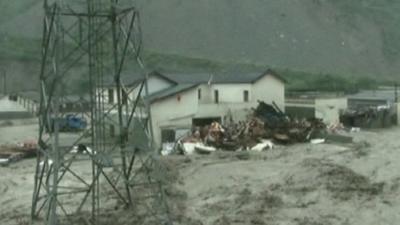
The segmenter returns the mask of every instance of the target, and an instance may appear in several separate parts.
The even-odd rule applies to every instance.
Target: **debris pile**
[[[260,100],[257,108],[253,109],[253,112],[246,121],[234,122],[231,118],[222,125],[218,122],[214,122],[207,126],[194,128],[191,134],[179,140],[176,146],[179,152],[185,154],[191,154],[194,152],[203,153],[209,153],[221,149],[230,151],[241,150],[248,150],[261,151],[267,149],[273,148],[273,143],[285,144],[289,144],[309,141],[313,138],[323,136],[327,131],[327,126],[319,119],[314,118],[297,120],[289,118],[276,104],[270,105]]]
[[[4,145],[0,146],[0,166],[6,166],[11,163],[14,162],[21,160],[21,159],[35,157],[36,155],[37,146],[36,141],[26,141],[24,142],[19,144],[11,145]]]
[[[382,128],[389,127],[396,123],[396,114],[393,110],[391,106],[385,105],[380,106],[370,107],[362,107],[354,109],[349,109],[345,111],[341,114],[340,119],[343,124],[348,127],[374,128]]]
[[[277,104],[269,105],[263,102],[259,102],[259,106],[255,109],[254,114],[255,117],[260,119],[264,124],[265,135],[264,137],[272,139],[277,142],[282,143],[286,143],[305,142],[310,140],[311,138],[319,136],[326,130],[326,126],[321,119],[312,118],[306,119],[306,118],[299,120],[290,118],[279,109],[276,105]]]

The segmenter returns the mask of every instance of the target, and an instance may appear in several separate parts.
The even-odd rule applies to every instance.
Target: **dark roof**
[[[195,84],[208,83],[211,79],[211,83],[215,83],[219,84],[224,83],[253,83],[263,77],[267,75],[271,75],[275,77],[285,83],[287,81],[274,71],[269,69],[264,72],[242,73],[219,73],[215,74],[209,73],[162,73],[155,71],[149,73],[149,76],[157,76],[169,82],[177,84]],[[133,86],[139,83],[144,79],[144,75],[136,73],[121,72],[121,80],[124,85]],[[104,86],[113,86],[115,83],[113,75],[105,77]]]
[[[130,86],[134,86],[138,84],[144,80],[145,79],[145,75],[144,74],[132,73],[125,72],[121,73],[121,80],[124,85]],[[174,80],[171,79],[167,76],[158,72],[159,71],[154,71],[150,73],[149,72],[149,77],[152,76],[156,76],[169,82],[176,84],[179,83]],[[110,75],[104,78],[104,86],[114,86],[115,84],[114,77]]]
[[[221,73],[217,74],[207,73],[195,73],[189,74],[181,73],[177,74],[171,73],[161,74],[169,80],[182,84],[193,84],[208,83],[210,80],[212,84],[213,83],[253,83],[263,77],[267,75],[271,75],[277,78],[283,82],[287,81],[284,79],[275,72],[270,69],[262,73],[257,72],[251,73]]]
[[[175,84],[175,85],[171,87],[149,95],[146,99],[152,102],[162,99],[166,98],[173,95],[190,89],[199,85],[200,84],[204,84],[209,82],[219,84],[228,83],[232,84],[237,83],[253,83],[257,81],[264,76],[271,75],[283,82],[287,81],[270,69],[262,73],[249,73],[245,74],[241,73],[233,74],[232,73],[226,74],[221,73],[221,74],[200,73],[185,74],[183,73],[160,73],[155,71],[150,74],[158,76]]]
[[[278,79],[282,82],[285,83],[287,83],[287,80],[282,76],[276,72],[277,71],[271,69],[267,69],[263,74],[264,75],[271,75]]]
[[[175,94],[180,93],[187,90],[191,89],[199,85],[197,84],[177,84],[170,88],[165,89],[151,94],[144,99],[151,102],[153,102],[166,98]]]
[[[172,87],[153,93],[146,97],[146,100],[153,102],[162,99],[166,98],[173,95],[190,89],[199,85],[200,84],[204,84],[210,82],[216,84],[231,83],[229,84],[249,83],[253,83],[257,81],[264,76],[271,75],[275,77],[281,81],[285,83],[287,81],[270,69],[262,73],[238,73],[234,74],[232,73],[226,74],[222,73],[218,74],[204,73],[162,73],[155,71],[151,72],[148,76],[157,76],[165,80],[174,84]],[[126,73],[121,75],[122,82],[126,85],[131,85],[137,84],[143,80],[145,76],[140,76],[133,74],[128,76]],[[113,79],[110,80],[106,85],[112,86],[114,83]]]

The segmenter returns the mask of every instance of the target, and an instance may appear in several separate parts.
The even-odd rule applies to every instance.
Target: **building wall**
[[[149,77],[148,82],[148,88],[149,94],[151,94],[165,89],[170,87],[174,84],[164,79],[153,75]],[[139,85],[135,87],[130,94],[130,98],[133,99],[135,99],[140,89],[140,85]],[[142,96],[144,96],[146,92],[145,87],[144,87],[142,91]]]
[[[210,103],[214,102],[214,97],[212,91],[212,85],[204,84],[198,86],[198,90],[201,90],[201,98],[199,99],[199,103],[201,104],[206,103]]]
[[[346,109],[348,105],[347,104],[347,99],[345,98],[334,98],[330,99],[316,99],[315,102],[315,117],[323,119],[324,122],[328,124],[335,123],[339,123],[340,121],[340,111]]]
[[[191,128],[192,119],[198,110],[198,105],[197,90],[198,89],[194,88],[183,92],[161,100],[152,103],[151,108],[151,112],[153,125],[154,139],[157,147],[161,147],[161,130],[166,128],[170,129],[177,128]],[[178,99],[178,95],[181,97]]]
[[[253,111],[250,109],[256,107],[257,103],[251,102],[245,103],[241,102],[243,103],[221,103],[217,104],[213,103],[203,104],[199,104],[198,110],[195,116],[195,118],[205,118],[220,117],[222,120],[226,115],[231,115],[233,120],[236,121],[241,121],[245,120],[248,115]]]
[[[148,82],[149,94],[150,94],[163,90],[172,86],[173,84],[170,82],[157,76],[150,76],[148,80]],[[117,101],[117,88],[115,87],[107,87],[103,88],[97,88],[96,93],[97,91],[97,95],[100,95],[100,99],[101,97],[105,103],[108,103],[110,98],[109,94],[109,90],[112,89],[113,91],[113,99],[114,105]],[[129,98],[132,100],[136,99],[137,95],[140,90],[140,83],[139,85],[132,87],[130,87],[126,86],[127,91],[129,94]],[[146,91],[144,86],[141,95],[145,95]]]
[[[284,111],[285,101],[285,87],[284,83],[280,80],[273,76],[265,76],[263,77],[253,84],[252,95],[252,100],[256,102],[259,100],[267,103],[270,104],[274,101],[282,111]]]
[[[249,101],[251,101],[252,84],[213,84],[211,90],[211,96],[213,96],[213,100],[215,103],[215,98],[214,94],[216,90],[218,90],[219,96],[219,103],[243,103],[244,101],[244,91],[248,91],[249,93]]]
[[[176,95],[153,103],[151,107],[153,124],[154,136],[155,142],[159,148],[161,145],[161,129],[174,129],[191,128],[193,118],[204,118],[219,117],[223,120],[225,115],[231,115],[235,121],[245,120],[247,116],[251,113],[251,108],[258,106],[257,99],[270,104],[274,101],[284,111],[284,83],[272,76],[265,76],[253,84],[204,84],[185,92],[179,94],[182,100],[178,101]],[[215,98],[214,91],[218,89],[219,97],[219,102],[215,104]],[[244,91],[248,91],[249,95],[249,102],[244,102]],[[201,89],[201,98],[198,100],[198,90]]]
[[[347,99],[345,98],[318,98],[314,99],[287,99],[285,106],[288,114],[293,117],[313,117],[322,119],[326,124],[337,123],[340,121],[340,112],[348,108]]]
[[[114,103],[117,100],[116,89],[115,87],[103,87],[99,88],[96,88],[96,96],[97,96],[102,99],[104,103],[108,103],[109,101],[109,96],[110,98],[108,90],[112,89],[114,94],[113,99],[114,97]]]

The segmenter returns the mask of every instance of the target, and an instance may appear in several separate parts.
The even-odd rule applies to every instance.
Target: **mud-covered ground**
[[[182,214],[191,218],[193,224],[225,225],[229,224],[304,225],[350,225],[397,224],[400,218],[399,195],[400,166],[398,162],[400,155],[398,137],[400,133],[399,127],[387,130],[354,133],[355,144],[348,145],[326,144],[316,145],[302,144],[286,147],[281,147],[262,153],[217,153],[211,156],[194,156],[178,163],[182,182],[180,189],[186,192],[185,209]]]
[[[167,179],[166,196],[169,201],[169,207],[175,224],[188,225],[236,225],[243,224],[266,225],[356,225],[397,224],[400,219],[400,162],[400,127],[385,130],[365,131],[349,134],[355,137],[355,143],[343,145],[339,144],[299,144],[291,146],[278,146],[274,149],[259,153],[237,152],[217,152],[210,155],[170,156],[160,159],[166,167],[164,171]],[[0,167],[0,224],[9,225],[28,224],[32,195],[35,159],[27,159],[6,167]],[[0,127],[1,143],[10,143],[18,139],[31,138],[38,132],[34,125],[19,123],[13,125]],[[113,207],[105,210],[106,214],[101,218],[102,224],[132,224],[135,220],[133,210],[120,207]],[[103,195],[103,202],[116,200]],[[82,170],[89,165],[83,161]],[[84,172],[90,176],[89,171]]]

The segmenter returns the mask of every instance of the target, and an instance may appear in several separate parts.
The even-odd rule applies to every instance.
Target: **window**
[[[246,90],[243,92],[243,96],[244,102],[249,102],[249,92],[250,91]]]
[[[214,90],[214,97],[215,103],[219,103],[219,91],[218,90]]]
[[[171,129],[162,129],[161,132],[161,137],[162,143],[174,143],[175,141],[176,134],[175,130]]]
[[[108,89],[108,103],[112,104],[113,102],[114,104],[114,90],[112,89]]]
[[[200,101],[201,97],[201,89],[198,89],[198,98]]]

